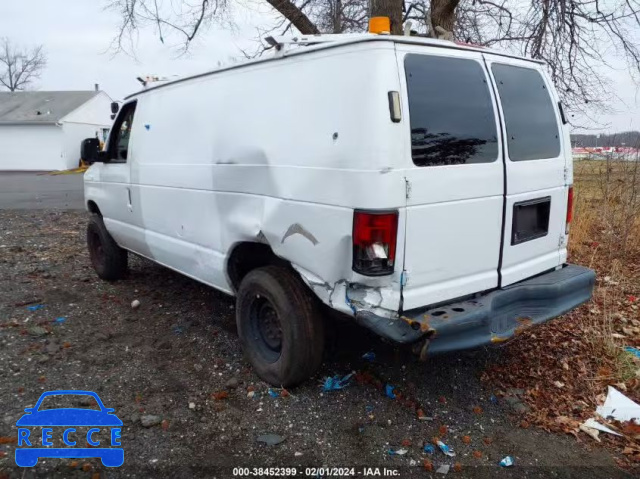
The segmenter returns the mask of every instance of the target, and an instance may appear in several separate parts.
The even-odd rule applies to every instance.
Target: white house
[[[110,98],[105,92],[97,91],[60,91],[0,92],[0,170],[38,170],[45,171],[70,169],[78,166],[80,158],[80,144],[83,139],[97,136],[102,142],[111,124]]]

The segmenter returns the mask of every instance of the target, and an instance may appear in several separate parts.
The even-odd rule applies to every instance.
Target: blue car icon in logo
[[[21,467],[34,467],[40,458],[100,458],[103,465],[107,467],[120,467],[124,461],[124,451],[120,443],[122,421],[113,414],[114,409],[105,407],[96,393],[90,391],[70,390],[44,392],[34,407],[25,409],[26,414],[17,421],[18,433],[18,446],[15,452],[16,464]],[[100,410],[76,408],[59,408],[39,410],[44,399],[50,396],[68,396],[66,395],[85,396],[92,396]],[[61,438],[67,447],[53,447],[53,428],[65,428]],[[84,437],[75,427],[90,428],[86,433],[86,442],[89,447],[73,447]],[[108,432],[111,447],[106,447],[97,439],[98,435],[104,436]],[[40,437],[35,434],[31,435],[35,430],[27,429],[34,426],[42,428]]]

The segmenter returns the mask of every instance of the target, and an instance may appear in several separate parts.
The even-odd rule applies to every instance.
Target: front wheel
[[[100,278],[109,281],[114,281],[123,278],[126,274],[128,266],[128,256],[127,251],[119,247],[107,230],[101,217],[96,214],[91,214],[87,228],[87,243],[91,262],[96,272]]]
[[[259,377],[275,386],[288,387],[298,384],[313,375],[321,365],[324,345],[324,328],[317,300],[294,272],[287,268],[279,266],[268,266],[251,271],[242,281],[237,297],[236,318],[239,335],[244,352]]]

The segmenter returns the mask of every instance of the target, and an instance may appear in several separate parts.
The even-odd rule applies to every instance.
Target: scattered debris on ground
[[[271,386],[258,379],[242,356],[237,339],[233,301],[221,293],[143,259],[131,257],[129,278],[115,283],[100,281],[92,270],[85,248],[85,212],[23,211],[0,211],[0,405],[0,477],[6,469],[12,474],[15,442],[2,442],[1,437],[16,438],[15,422],[47,389],[93,389],[123,422],[122,441],[126,452],[124,468],[108,471],[109,477],[124,477],[130,467],[144,467],[152,476],[170,468],[186,477],[216,475],[227,478],[232,471],[220,472],[222,466],[325,466],[384,467],[423,477],[426,471],[447,470],[448,474],[493,475],[506,453],[513,457],[519,470],[554,472],[561,477],[568,467],[581,467],[585,477],[627,477],[605,450],[588,450],[568,437],[515,427],[521,419],[511,419],[512,405],[478,380],[483,371],[502,364],[507,349],[470,351],[434,357],[421,364],[410,351],[387,344],[353,324],[337,324],[338,334],[317,377],[290,391]],[[79,473],[86,462],[94,473],[105,470],[98,460],[85,461],[47,460],[37,466],[44,475]],[[324,393],[322,386],[327,376],[344,385],[346,375],[350,386]],[[527,385],[511,392],[518,401],[528,401]],[[285,440],[272,446],[257,439],[270,434]],[[456,453],[455,459],[444,454],[437,447],[438,439]],[[407,450],[404,455],[389,455],[387,450]],[[375,362],[362,357],[375,350]],[[573,381],[558,377],[568,389]],[[68,318],[58,325],[55,318]],[[596,406],[585,410],[592,415]]]

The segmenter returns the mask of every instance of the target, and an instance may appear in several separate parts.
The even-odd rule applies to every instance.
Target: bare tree
[[[399,34],[411,21],[411,30],[425,36],[457,40],[484,46],[494,46],[500,49],[545,61],[564,102],[571,110],[583,113],[596,106],[601,109],[610,98],[605,71],[610,67],[613,56],[627,60],[629,73],[636,78],[640,72],[640,0],[524,0],[519,2],[502,0],[265,0],[280,17],[269,31],[284,33],[294,29],[303,34],[354,32],[365,31],[368,18],[374,15],[390,16],[392,33]],[[171,30],[181,36],[186,46],[205,27],[213,22],[229,21],[232,0],[110,0],[109,6],[121,12],[122,23],[116,42],[117,48],[124,48],[124,40],[145,26],[154,25],[162,41],[165,30]]]
[[[42,45],[29,49],[21,49],[12,45],[8,38],[4,38],[0,40],[0,87],[4,87],[10,91],[24,90],[35,80],[39,78],[42,71],[46,65],[46,55]]]

